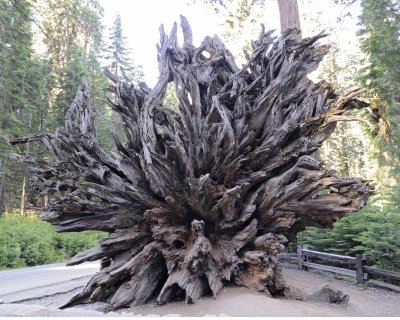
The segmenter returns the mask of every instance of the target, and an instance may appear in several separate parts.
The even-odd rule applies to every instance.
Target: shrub
[[[71,257],[89,248],[96,246],[104,237],[105,233],[103,232],[84,231],[79,233],[73,232],[75,233],[57,233],[54,238],[56,242],[56,247],[65,253],[66,256]]]
[[[298,235],[298,239],[299,243],[306,244],[310,248],[318,251],[329,252],[353,256],[357,253],[363,253],[367,255],[369,263],[381,267],[389,269],[400,270],[400,210],[395,207],[387,207],[383,209],[373,204],[366,206],[361,212],[354,214],[350,214],[335,222],[332,229],[326,230],[310,227]]]
[[[0,269],[4,269],[38,265],[63,261],[68,259],[77,253],[97,245],[100,240],[105,237],[106,233],[90,231],[59,234],[55,230],[52,225],[46,222],[40,221],[36,215],[27,215],[5,214],[0,220]]]

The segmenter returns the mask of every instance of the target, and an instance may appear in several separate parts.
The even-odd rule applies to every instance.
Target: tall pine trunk
[[[295,28],[300,31],[301,30],[300,23],[300,18],[297,0],[278,0],[280,19],[281,32],[283,33],[289,29]],[[301,37],[301,33],[297,36]]]
[[[4,184],[6,171],[7,167],[6,168],[7,162],[6,160],[1,160],[0,158],[0,216],[1,216],[5,207],[3,195]]]
[[[21,191],[20,212],[22,215],[26,213],[26,208],[28,200],[29,179],[29,169],[24,163],[22,172],[23,172],[22,186]],[[30,112],[28,115],[28,131],[31,135],[32,131],[32,115]],[[25,148],[25,152],[29,155],[30,149],[29,144],[27,144]]]
[[[26,211],[27,194],[26,189],[27,184],[26,179],[26,175],[24,174],[23,176],[21,192],[20,210],[21,215],[24,215]]]

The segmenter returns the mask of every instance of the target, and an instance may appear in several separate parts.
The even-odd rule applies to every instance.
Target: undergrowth
[[[8,269],[45,264],[66,261],[77,253],[97,245],[107,234],[106,232],[90,231],[63,233],[57,233],[52,225],[46,222],[41,221],[36,214],[23,215],[6,213],[0,219],[0,269]]]

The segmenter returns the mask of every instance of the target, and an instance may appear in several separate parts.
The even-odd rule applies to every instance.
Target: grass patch
[[[107,236],[107,232],[89,231],[66,233],[57,233],[52,225],[46,222],[41,221],[36,214],[23,215],[13,214],[4,214],[0,219],[0,269],[8,269],[45,264],[65,261],[81,251],[85,250],[98,244],[100,240]]]

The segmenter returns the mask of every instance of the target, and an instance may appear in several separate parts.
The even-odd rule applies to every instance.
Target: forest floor
[[[224,288],[218,295],[216,300],[211,297],[202,298],[194,304],[188,305],[183,302],[176,302],[161,306],[152,303],[127,309],[123,309],[108,315],[115,316],[210,316],[301,316],[305,317],[312,316],[400,316],[400,294],[386,290],[356,285],[349,281],[336,278],[333,274],[314,271],[308,272],[285,267],[283,271],[287,283],[293,293],[303,296],[322,284],[327,284],[350,295],[348,306],[302,301],[294,299],[286,299],[270,298],[256,291],[235,287]],[[77,306],[73,308],[69,308],[64,311],[56,312],[54,308],[64,303],[80,289],[76,289],[70,292],[42,298],[23,301],[25,308],[27,304],[51,308],[47,312],[41,308],[37,315],[49,315],[62,316],[66,312],[70,315],[88,315],[92,312],[104,310],[105,304],[99,303]]]

